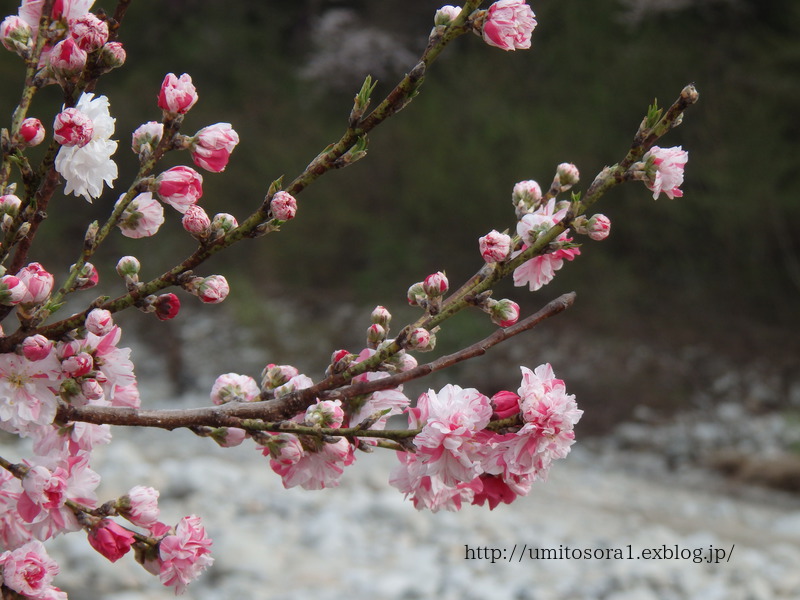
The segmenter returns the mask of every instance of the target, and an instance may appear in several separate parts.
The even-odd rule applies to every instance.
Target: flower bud
[[[520,308],[518,304],[508,299],[504,299],[497,301],[490,301],[489,306],[490,314],[492,322],[502,327],[509,327],[518,321],[520,314]]]
[[[75,108],[66,108],[56,116],[53,127],[53,133],[55,141],[64,146],[73,146],[82,147],[90,142],[94,133],[94,126],[92,121],[86,114]]]
[[[493,263],[505,260],[509,255],[511,248],[511,237],[504,233],[500,233],[495,230],[493,230],[479,239],[479,246],[481,255],[486,263]]]
[[[431,298],[439,297],[446,293],[449,288],[449,282],[446,276],[443,272],[436,272],[426,277],[423,283],[423,289],[426,295]]]
[[[370,348],[374,348],[381,342],[386,338],[386,332],[383,326],[376,324],[371,324],[367,331],[367,344]]]
[[[588,219],[582,215],[576,218],[573,222],[573,228],[577,233],[587,235],[593,240],[598,241],[604,240],[610,233],[611,222],[605,215],[597,214]]]
[[[80,385],[80,390],[85,399],[90,402],[103,399],[105,395],[102,384],[96,378],[87,378],[82,381]]]
[[[138,275],[141,269],[141,265],[138,259],[132,256],[123,256],[118,262],[116,266],[116,271],[121,277],[138,279]]]
[[[390,364],[399,372],[404,372],[417,367],[419,362],[414,357],[403,350],[402,350],[388,359],[388,364]]]
[[[494,413],[500,419],[504,419],[512,416],[520,412],[519,397],[516,393],[509,391],[500,391],[491,397],[491,403],[494,409]]]
[[[325,428],[339,428],[344,420],[344,412],[341,406],[341,400],[335,400],[319,401],[318,399],[317,403],[308,407],[305,414],[305,420],[308,424]]]
[[[542,193],[540,185],[535,180],[527,180],[516,183],[512,192],[512,202],[516,207],[521,201],[528,209],[532,209],[542,200]]]
[[[195,164],[211,172],[220,172],[224,170],[235,147],[239,142],[239,137],[229,123],[217,123],[200,130],[191,140],[190,153]]]
[[[270,202],[270,210],[273,218],[282,221],[287,221],[295,217],[297,209],[297,203],[295,197],[284,191],[277,191]]]
[[[224,448],[229,448],[239,446],[247,437],[247,432],[243,429],[232,427],[220,427],[213,430],[210,437],[220,446]]]
[[[87,53],[79,47],[77,43],[71,38],[67,38],[57,43],[52,49],[48,57],[48,64],[56,80],[60,83],[77,81],[86,66],[87,58]]]
[[[182,74],[179,79],[172,73],[168,73],[163,81],[158,97],[158,107],[162,109],[166,115],[175,116],[185,114],[197,101],[198,95],[192,81],[191,77],[187,74]]]
[[[460,6],[446,5],[437,10],[434,16],[434,26],[448,26],[461,12],[462,8]]]
[[[130,490],[127,495],[120,498],[116,505],[118,512],[135,525],[143,527],[148,527],[158,521],[160,514],[158,503],[159,491],[151,487],[137,485]]]
[[[75,378],[88,374],[94,367],[94,362],[92,356],[86,352],[81,352],[77,354],[66,358],[61,363],[62,370],[68,377]]]
[[[412,306],[416,306],[427,299],[427,296],[423,287],[423,282],[419,282],[414,284],[408,289],[407,296],[408,303]]]
[[[116,562],[130,550],[135,540],[134,533],[109,519],[105,518],[100,521],[99,525],[91,529],[88,535],[89,544],[102,555],[112,562]]]
[[[69,28],[71,36],[79,47],[86,52],[90,53],[102,47],[108,40],[109,36],[108,24],[89,11],[88,12],[75,19],[69,19]]]
[[[375,324],[382,325],[386,330],[390,324],[391,318],[391,314],[385,307],[381,306],[377,306],[371,313],[371,322]]]
[[[169,320],[177,316],[180,309],[180,299],[173,293],[168,293],[157,296],[152,306],[155,308],[155,314],[158,319],[164,321]]]
[[[566,191],[579,182],[579,172],[576,166],[570,163],[562,163],[558,165],[556,175],[553,184],[556,187],[562,192]]]
[[[259,399],[260,395],[260,390],[255,380],[251,377],[234,373],[229,373],[218,376],[213,385],[210,396],[212,402],[217,405],[224,404],[230,402],[251,402]]]
[[[17,216],[21,205],[21,202],[20,198],[13,194],[7,194],[0,197],[0,214],[13,217]]]
[[[157,194],[161,200],[174,208],[181,213],[185,213],[188,208],[196,203],[203,193],[202,186],[203,178],[199,173],[190,167],[182,166],[176,166],[160,174],[155,181]]]
[[[185,289],[199,298],[202,302],[214,304],[222,302],[226,298],[230,291],[228,283],[224,276],[220,275],[213,275],[205,278],[195,278],[185,285]]]
[[[205,210],[197,204],[187,207],[182,219],[182,225],[184,229],[195,237],[202,239],[208,236],[211,225],[211,221]]]
[[[151,192],[141,192],[125,208],[117,224],[123,235],[133,239],[138,239],[155,235],[165,220],[163,207],[153,196]],[[123,194],[116,203],[123,201]]]
[[[109,42],[102,47],[100,55],[100,64],[104,66],[108,71],[123,66],[127,57],[126,52],[122,44],[118,42]]]
[[[407,341],[407,346],[409,350],[427,351],[432,350],[435,344],[435,337],[427,330],[423,328],[418,328],[413,330],[408,334]]]
[[[132,149],[136,154],[140,154],[144,151],[153,152],[163,136],[163,124],[153,121],[141,125],[132,133]]]
[[[223,235],[238,227],[238,222],[234,216],[227,213],[218,213],[213,218],[211,224],[211,231],[219,235]]]
[[[97,285],[99,281],[99,275],[97,270],[92,263],[85,263],[82,268],[75,281],[77,290],[84,290],[89,289]],[[73,264],[71,268],[76,267]]]
[[[12,15],[5,18],[0,25],[0,40],[5,48],[24,57],[29,53],[32,47],[32,31],[30,25],[16,15]]]
[[[507,51],[530,48],[532,33],[537,24],[533,10],[522,0],[500,0],[492,4],[487,10],[481,33],[484,41],[488,44]]]
[[[8,306],[16,305],[22,301],[27,293],[27,289],[24,283],[18,277],[10,275],[0,276],[0,304]]]
[[[24,339],[22,343],[22,353],[25,358],[31,361],[37,361],[45,359],[50,355],[54,348],[54,342],[39,334],[35,334]]]
[[[54,276],[45,270],[40,263],[34,262],[24,267],[17,273],[17,277],[27,290],[21,301],[23,304],[39,304],[45,301],[50,294],[54,285]]]
[[[103,336],[110,332],[114,326],[113,318],[111,312],[105,309],[95,308],[88,313],[85,323],[86,329],[91,333],[98,336]]]
[[[23,120],[21,124],[18,136],[19,140],[24,146],[31,147],[38,145],[44,140],[45,134],[45,128],[39,119],[32,117],[30,117]]]
[[[295,367],[288,365],[283,365],[267,364],[262,373],[262,389],[267,390],[276,388],[286,383],[294,377],[298,376],[299,372]]]

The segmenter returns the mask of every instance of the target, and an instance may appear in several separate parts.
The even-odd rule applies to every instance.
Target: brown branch
[[[122,426],[152,427],[172,430],[177,428],[205,426],[218,427],[243,427],[242,419],[257,419],[263,421],[280,421],[291,417],[314,402],[317,397],[324,399],[343,399],[396,387],[402,383],[425,376],[468,359],[483,355],[488,349],[512,337],[532,328],[548,317],[558,314],[573,304],[575,297],[575,292],[562,295],[549,303],[536,313],[510,327],[498,330],[482,340],[458,352],[445,356],[405,372],[374,381],[358,383],[323,392],[308,399],[308,389],[295,391],[277,400],[243,403],[231,403],[220,406],[189,409],[145,410],[115,407],[60,405],[56,419],[62,422],[75,421]]]

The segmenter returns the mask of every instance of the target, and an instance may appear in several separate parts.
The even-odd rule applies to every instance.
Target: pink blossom
[[[5,275],[0,278],[0,304],[8,306],[13,306],[23,301],[28,293],[27,288],[23,282],[18,277],[11,275]]]
[[[77,18],[71,19],[69,22],[70,34],[80,48],[88,53],[92,52],[103,46],[108,41],[109,35],[108,24],[92,13],[87,13]]]
[[[489,7],[482,31],[484,41],[488,44],[505,50],[528,49],[531,45],[531,35],[537,24],[533,10],[522,0],[500,0]]]
[[[385,428],[386,422],[391,416],[400,414],[409,407],[411,400],[402,392],[402,385],[395,388],[377,391],[370,394],[355,408],[351,408],[352,412],[348,420],[351,427],[357,425],[368,419],[374,419],[377,414],[382,414],[369,428],[380,430]],[[389,377],[389,373],[383,372],[368,372],[353,378],[353,382],[362,382],[378,380]],[[374,355],[375,349],[364,349],[357,357],[355,362],[361,362]],[[403,352],[398,354],[406,358],[410,356]],[[369,442],[369,438],[361,438],[361,442]]]
[[[212,275],[204,279],[197,289],[197,295],[200,300],[205,303],[215,304],[224,301],[230,291],[228,283],[225,277],[221,275]]]
[[[270,208],[273,218],[283,221],[287,221],[294,218],[297,210],[297,201],[292,195],[284,191],[277,191],[270,202]]]
[[[196,237],[202,237],[207,236],[211,225],[211,221],[208,215],[204,209],[198,205],[192,205],[187,208],[182,218],[182,225],[185,230]]]
[[[492,263],[505,260],[509,255],[511,243],[511,237],[504,233],[500,233],[495,230],[493,230],[479,239],[479,246],[481,255],[486,263]]]
[[[61,366],[64,373],[67,377],[80,377],[89,373],[94,368],[94,362],[92,356],[86,352],[81,352],[81,353],[68,357],[62,361]]]
[[[519,401],[519,397],[516,393],[508,391],[500,391],[491,397],[491,402],[494,409],[494,413],[498,419],[504,419],[512,416],[518,414],[520,410]]]
[[[162,85],[158,97],[158,105],[165,113],[177,115],[187,113],[199,98],[190,75],[184,73],[178,79],[173,72],[166,75]]]
[[[53,353],[35,363],[22,356],[11,353],[0,354],[0,428],[13,433],[23,433],[29,431],[32,427],[51,424],[55,416],[57,405],[57,398],[54,390],[56,386],[55,380],[60,377],[59,363]]]
[[[52,19],[57,20],[71,20],[76,19],[88,13],[95,0],[58,0],[53,3],[51,15]],[[19,10],[19,16],[32,26],[37,28],[42,14],[43,4],[43,0],[23,0]]]
[[[54,279],[53,275],[46,271],[40,263],[34,262],[21,269],[16,275],[27,291],[20,302],[30,304],[39,304],[45,301],[52,291],[54,284]]]
[[[179,312],[181,304],[179,298],[173,293],[166,293],[158,296],[154,303],[156,317],[161,321],[169,320],[177,316]]]
[[[469,482],[483,470],[470,454],[468,444],[475,434],[487,425],[492,415],[492,408],[488,398],[473,388],[464,389],[449,383],[437,393],[431,390],[421,396],[414,411],[409,411],[410,427],[422,422],[422,430],[414,439],[420,459],[426,466],[426,475],[438,475],[446,485],[454,485],[458,482]]]
[[[49,356],[54,347],[54,342],[39,334],[35,334],[24,339],[22,343],[22,352],[26,359],[33,361],[43,360]]]
[[[327,428],[339,428],[342,424],[345,417],[342,405],[341,400],[328,400],[322,401],[318,399],[316,403],[307,408],[305,414],[305,422],[313,426],[317,426]]]
[[[199,166],[211,172],[220,172],[224,170],[235,147],[239,142],[239,137],[229,123],[218,123],[201,129],[194,137],[190,151],[193,161]]]
[[[177,166],[166,171],[156,178],[157,193],[162,201],[170,205],[181,213],[185,213],[188,208],[196,203],[203,193],[202,186],[203,178],[199,173],[190,167],[182,166]]]
[[[59,571],[58,565],[47,553],[43,544],[37,540],[31,540],[15,550],[3,552],[0,556],[0,564],[2,565],[3,585],[27,598],[40,599],[51,587],[51,583]]]
[[[417,510],[428,509],[434,512],[444,509],[450,511],[457,511],[461,509],[462,504],[472,502],[476,486],[473,481],[454,485],[446,485],[440,477],[426,475],[425,465],[421,462],[416,454],[404,452],[396,452],[400,463],[390,474],[389,483],[410,498]]]
[[[159,491],[151,487],[138,485],[133,487],[123,499],[122,505],[119,510],[129,521],[136,525],[144,527],[148,527],[158,521],[160,510],[158,506]]]
[[[316,450],[305,451],[293,462],[286,460],[271,460],[270,465],[275,472],[282,477],[283,485],[287,488],[299,486],[307,490],[315,490],[338,486],[344,467],[350,465],[354,460],[352,445],[345,438],[340,438],[334,443],[322,443],[320,448]]]
[[[132,545],[135,540],[133,533],[110,519],[103,519],[99,524],[89,532],[88,539],[90,545],[97,551],[111,562],[116,562],[130,550]]]
[[[668,198],[682,197],[683,193],[679,188],[684,179],[684,168],[688,160],[688,152],[683,150],[681,146],[666,148],[661,148],[654,145],[649,152],[644,155],[643,160],[647,162],[651,160],[656,169],[654,175],[645,184],[652,192],[655,200],[662,191]]]
[[[88,331],[95,335],[102,336],[110,332],[114,324],[111,312],[104,309],[96,308],[91,310],[87,316],[85,323],[85,326]]]
[[[160,574],[160,580],[163,585],[175,587],[176,595],[184,592],[188,584],[195,579],[207,568],[213,564],[214,560],[210,553],[212,542],[207,536],[199,517],[193,515],[182,518],[176,527],[174,535],[168,535],[159,542]]]
[[[507,484],[503,478],[496,475],[491,475],[483,474],[478,478],[482,486],[480,491],[475,493],[472,504],[483,506],[487,501],[491,511],[501,503],[509,504],[515,500],[518,494]]]
[[[79,46],[73,38],[67,38],[54,45],[48,56],[48,60],[49,66],[58,81],[75,81],[80,75],[86,65],[87,59],[87,52],[79,47]]]
[[[279,398],[297,390],[309,388],[309,387],[313,386],[313,380],[309,377],[303,374],[299,374],[292,377],[284,384],[274,388],[274,394],[275,398]]]
[[[260,394],[260,390],[255,380],[251,377],[234,373],[229,373],[218,376],[211,390],[211,399],[214,404],[219,405],[230,402],[251,402],[259,399]]]
[[[164,222],[164,214],[163,207],[153,196],[151,192],[143,192],[136,196],[127,206],[123,212],[120,220],[117,225],[124,236],[131,238],[139,238],[153,236]],[[124,194],[117,202],[116,206],[123,200]]]
[[[25,145],[31,147],[38,145],[44,140],[45,134],[45,128],[39,119],[30,117],[23,120],[20,126],[19,135]]]

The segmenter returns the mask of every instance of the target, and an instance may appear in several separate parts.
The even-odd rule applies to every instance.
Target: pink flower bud
[[[127,57],[126,52],[122,44],[118,42],[109,42],[104,45],[101,50],[100,59],[101,64],[110,70],[123,66]]]
[[[235,147],[239,142],[239,137],[229,123],[218,123],[202,129],[194,136],[190,150],[193,161],[199,166],[211,172],[220,172],[224,170]]]
[[[399,372],[404,372],[412,369],[418,367],[418,361],[413,356],[402,350],[389,359],[389,363],[393,365]]]
[[[110,332],[114,325],[112,314],[110,311],[104,309],[96,308],[89,312],[86,319],[85,324],[86,329],[91,333],[98,336],[103,336]]]
[[[56,116],[53,128],[54,139],[60,144],[64,146],[73,146],[82,147],[90,142],[94,133],[94,128],[92,120],[84,113],[75,108],[66,108]]]
[[[512,416],[520,412],[519,397],[516,393],[509,391],[500,391],[490,398],[496,416],[500,419],[504,419]]]
[[[132,149],[134,153],[139,154],[144,150],[151,152],[155,149],[163,136],[163,123],[152,121],[141,125],[132,133]]]
[[[117,262],[116,269],[117,273],[122,277],[138,277],[141,267],[139,260],[135,257],[131,256],[124,256]]]
[[[87,52],[81,49],[78,45],[72,38],[67,38],[57,43],[52,49],[48,57],[49,66],[54,75],[59,82],[72,81],[76,81],[81,74],[86,65],[87,59]]]
[[[446,293],[449,288],[449,282],[446,276],[443,272],[436,272],[426,277],[423,283],[423,288],[427,297],[438,297]]]
[[[479,239],[479,246],[481,255],[486,263],[491,263],[503,261],[508,257],[511,247],[511,236],[493,230]]]
[[[80,48],[88,53],[92,52],[105,44],[108,40],[109,36],[108,24],[92,13],[88,12],[77,18],[69,20],[69,24],[70,34]]]
[[[377,306],[371,313],[371,322],[377,324],[381,325],[387,329],[391,320],[391,314],[385,307],[381,306]]]
[[[255,380],[251,377],[234,373],[229,373],[218,376],[213,385],[210,396],[213,403],[219,405],[231,402],[250,402],[259,400],[260,394],[260,390]]]
[[[167,293],[158,296],[154,303],[156,317],[161,321],[170,320],[178,315],[180,308],[180,299],[173,293]]]
[[[284,191],[278,191],[273,197],[270,204],[270,208],[273,218],[283,221],[287,221],[295,217],[297,207],[297,203],[295,198],[290,194]]]
[[[370,347],[374,348],[381,342],[386,339],[386,331],[384,327],[378,324],[373,324],[368,328],[367,335],[367,342]]]
[[[35,334],[24,339],[22,343],[22,352],[26,359],[33,361],[39,361],[48,357],[54,349],[54,342],[39,334]]]
[[[116,562],[118,560],[130,550],[135,539],[134,535],[131,531],[108,519],[103,519],[98,526],[92,529],[88,536],[89,544],[102,555],[112,562]]]
[[[186,113],[197,102],[198,96],[191,78],[188,74],[182,74],[179,79],[172,73],[168,73],[162,83],[158,98],[158,106],[167,114],[177,115]]]
[[[520,308],[518,304],[508,299],[503,299],[490,304],[490,314],[492,322],[502,327],[509,327],[518,321],[520,314]]]
[[[327,428],[339,428],[344,420],[344,412],[341,406],[341,400],[325,401],[319,401],[315,404],[307,408],[305,415],[305,421],[312,426],[317,426]]]
[[[408,349],[423,351],[431,349],[431,344],[433,337],[428,330],[422,328],[418,328],[411,331],[408,336]]]
[[[0,214],[14,216],[18,214],[21,203],[20,198],[13,194],[9,194],[0,196]]]
[[[5,48],[11,51],[24,56],[32,47],[32,31],[30,25],[17,15],[12,15],[5,18],[0,25],[0,40]]]
[[[595,214],[587,221],[587,231],[589,236],[592,240],[599,241],[606,239],[610,233],[611,224],[609,218],[602,214]]]
[[[170,205],[181,213],[185,213],[188,207],[194,205],[203,193],[202,186],[203,178],[199,173],[190,167],[178,166],[165,171],[156,178],[157,193],[162,201]]]
[[[19,137],[25,146],[32,147],[38,145],[44,140],[45,134],[45,128],[39,119],[30,116],[22,121],[19,132]]]
[[[274,389],[286,383],[293,378],[299,375],[299,371],[295,367],[288,365],[283,365],[267,364],[262,373],[262,387],[265,389]]]
[[[54,285],[54,276],[45,270],[40,263],[34,262],[24,267],[17,273],[17,277],[27,290],[21,301],[26,304],[39,304],[45,301],[50,294]]]
[[[23,301],[27,293],[27,289],[24,283],[18,277],[10,275],[0,276],[0,304],[8,306],[13,306]]]
[[[87,262],[83,266],[75,281],[77,290],[84,290],[89,289],[97,285],[99,281],[99,273],[92,263]],[[70,267],[74,268],[75,264]]]
[[[462,9],[460,6],[446,5],[437,10],[434,16],[434,26],[445,26],[450,24],[460,13]]]
[[[105,395],[102,384],[96,379],[92,378],[88,378],[81,382],[81,393],[87,401],[95,401],[103,399]]]
[[[556,175],[554,179],[554,186],[558,187],[561,192],[566,191],[579,182],[579,173],[578,169],[574,164],[568,163],[562,163],[558,165]]]
[[[61,362],[62,371],[69,377],[75,378],[83,376],[89,373],[94,367],[94,362],[92,356],[84,351],[80,353],[66,358]]]
[[[163,207],[153,196],[151,192],[143,192],[136,196],[126,207],[117,225],[124,236],[136,239],[144,237],[149,237],[155,234],[164,222],[164,212]],[[122,194],[117,204],[124,198]]]
[[[222,427],[215,429],[211,436],[222,448],[229,448],[239,446],[248,436],[247,432],[243,429],[232,427]]]
[[[149,527],[157,522],[160,514],[160,510],[158,506],[159,491],[153,488],[145,486],[137,485],[130,490],[127,495],[120,499],[118,509],[122,515],[135,525],[143,527]]]
[[[229,285],[224,276],[220,275],[214,275],[204,278],[197,288],[196,296],[204,303],[216,304],[224,301],[228,295],[230,290]]]
[[[182,219],[182,225],[184,229],[195,237],[202,238],[208,235],[211,225],[211,221],[205,210],[198,205],[192,205],[187,208]]]
[[[211,230],[215,232],[227,233],[232,230],[238,227],[238,222],[234,216],[227,213],[218,213],[213,217],[211,225]]]
[[[482,31],[483,40],[488,44],[505,50],[528,49],[531,45],[531,35],[537,24],[533,10],[522,0],[499,0],[488,8]]]
[[[420,302],[425,300],[427,296],[423,287],[423,282],[419,282],[414,284],[408,289],[407,296],[408,304],[412,306],[416,306],[420,304]]]

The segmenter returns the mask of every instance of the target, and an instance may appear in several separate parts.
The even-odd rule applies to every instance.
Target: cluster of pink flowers
[[[411,498],[416,508],[459,510],[464,503],[484,505],[487,501],[491,509],[501,502],[509,503],[517,497],[526,495],[536,479],[544,479],[553,460],[566,457],[574,440],[574,426],[582,415],[572,395],[567,395],[563,381],[555,378],[550,365],[542,365],[534,371],[522,367],[523,378],[518,393],[501,392],[490,399],[476,390],[447,385],[437,393],[432,390],[420,397],[416,407],[408,410],[410,427],[422,429],[414,439],[416,453],[398,452],[399,465],[392,473],[390,483]],[[521,422],[501,429],[488,428],[493,418],[500,419],[514,416]]]

